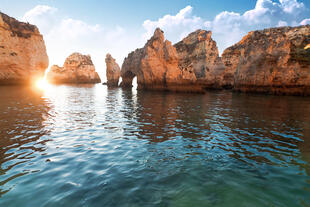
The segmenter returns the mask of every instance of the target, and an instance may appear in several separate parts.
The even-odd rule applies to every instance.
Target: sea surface
[[[6,86],[0,87],[0,206],[6,207],[77,206],[119,206],[123,207],[150,206],[185,206],[189,207],[204,206],[217,207],[242,206],[247,207],[274,206],[281,207],[310,206],[310,98],[305,97],[275,96],[233,93],[229,91],[211,91],[204,94],[188,94],[115,89],[108,89],[104,85],[56,86],[49,85],[42,89],[34,87]]]

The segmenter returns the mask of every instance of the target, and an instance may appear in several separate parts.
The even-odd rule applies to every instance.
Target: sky
[[[215,0],[108,0],[0,0],[0,11],[19,20],[37,25],[44,38],[50,62],[50,66],[56,64],[62,66],[65,58],[75,51],[84,54],[90,54],[97,70],[102,79],[105,80],[105,57],[108,52],[114,57],[120,66],[128,53],[143,46],[152,35],[155,29],[159,26],[165,33],[165,38],[175,43],[179,41],[190,33],[198,29],[211,30],[219,48],[220,54],[226,48],[238,42],[250,31],[271,27],[288,26],[296,26],[310,24],[310,0]]]

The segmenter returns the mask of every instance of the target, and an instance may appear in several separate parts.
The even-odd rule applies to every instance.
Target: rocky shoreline
[[[123,87],[131,87],[132,79],[137,75],[138,83],[138,88],[143,89],[175,91],[190,92],[203,92],[208,89],[230,89],[241,92],[254,92],[281,95],[298,95],[305,96],[310,95],[310,25],[305,26],[273,28],[251,32],[238,43],[233,46],[226,49],[220,58],[216,43],[211,37],[212,33],[211,31],[198,30],[190,34],[180,42],[172,46],[170,42],[164,39],[163,31],[158,28],[151,39],[147,42],[144,48],[138,49],[128,55],[122,66],[121,75],[123,81],[120,86]]]
[[[158,28],[144,46],[128,54],[120,68],[111,55],[107,54],[105,61],[107,66],[106,74],[108,87],[114,87],[131,88],[133,79],[137,76],[138,89],[153,90],[161,90],[181,92],[197,92],[202,93],[209,89],[229,89],[242,92],[253,92],[284,95],[297,95],[306,96],[310,95],[310,25],[295,27],[279,27],[250,32],[239,42],[225,50],[220,57],[217,43],[212,39],[212,31],[198,30],[191,33],[181,41],[173,45],[164,36],[164,32]],[[7,84],[24,84],[43,76],[45,70],[48,66],[48,59],[43,38],[36,26],[20,22],[0,12],[0,85]],[[63,67],[53,65],[47,75],[47,80],[51,83],[97,83],[101,82],[90,57],[78,53],[74,53],[66,59]],[[122,82],[118,84],[121,77]]]

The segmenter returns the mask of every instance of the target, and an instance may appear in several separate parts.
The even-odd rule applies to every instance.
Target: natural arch
[[[121,87],[125,88],[129,88],[133,87],[133,83],[132,85],[133,79],[137,76],[131,71],[126,71],[125,73],[121,75],[122,79],[122,81],[120,85]]]

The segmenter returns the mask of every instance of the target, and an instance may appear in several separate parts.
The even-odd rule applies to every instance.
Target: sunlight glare
[[[49,85],[46,79],[44,78],[40,79],[39,78],[36,82],[36,87],[42,90],[45,90],[48,86]]]
[[[308,46],[305,46],[304,50],[305,48],[305,50],[310,49],[310,44],[306,45]]]

